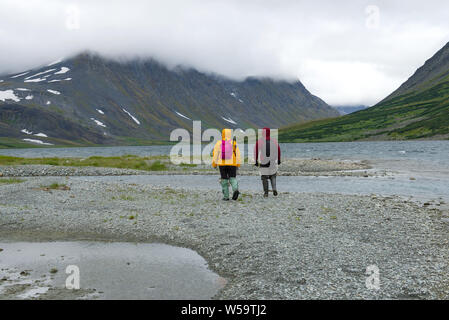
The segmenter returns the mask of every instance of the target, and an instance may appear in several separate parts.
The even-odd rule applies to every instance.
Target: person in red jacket
[[[276,184],[276,179],[278,167],[281,163],[281,152],[280,147],[276,139],[270,137],[270,128],[262,128],[262,138],[257,141],[255,147],[254,153],[255,165],[259,167],[264,193],[264,197],[268,197],[268,181],[270,179],[274,197],[278,195]]]

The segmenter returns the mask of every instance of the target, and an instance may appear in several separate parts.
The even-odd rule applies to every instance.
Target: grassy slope
[[[371,140],[389,140],[430,138],[436,136],[444,136],[449,134],[449,76],[436,80],[431,86],[421,85],[422,88],[382,102],[374,107],[341,117],[310,122],[303,124],[287,127],[280,130],[279,138],[281,142],[299,142],[350,141],[366,139]]]
[[[169,157],[163,156],[139,157],[140,156],[130,155],[111,157],[105,157],[95,156],[83,159],[84,158],[25,158],[5,156],[0,156],[0,165],[38,165],[69,166],[82,167],[86,166],[119,168],[126,169],[132,169],[152,171],[166,170],[166,165],[160,161],[165,160]]]

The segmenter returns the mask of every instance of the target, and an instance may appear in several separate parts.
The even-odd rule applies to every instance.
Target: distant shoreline
[[[10,147],[3,145],[0,137],[0,150],[29,149],[50,149],[73,148],[104,148],[127,147],[140,147],[163,146],[174,146],[177,142],[166,141],[154,142],[146,144],[132,144],[128,145],[124,144],[112,145],[61,145],[45,146],[35,145],[17,140],[17,146],[12,146]],[[436,137],[413,139],[363,139],[343,141],[339,141],[327,140],[323,141],[319,140],[313,141],[315,140],[300,141],[284,140],[280,139],[278,143],[285,144],[298,144],[331,143],[341,143],[364,142],[389,142],[424,141],[440,141],[445,142],[449,141],[449,136],[447,137],[436,136]],[[208,144],[206,141],[204,145]]]
[[[133,175],[218,175],[217,171],[209,165],[184,164],[176,165],[170,163],[170,159],[165,156],[141,157],[134,156],[114,157],[94,157],[85,159],[61,158],[39,158],[33,159],[4,157],[0,156],[0,177],[60,176],[110,176]],[[371,166],[364,161],[347,161],[312,159],[283,159],[277,175],[284,176],[364,176],[385,175],[385,171],[373,171]],[[237,173],[240,175],[260,175],[258,170],[253,164],[243,164]]]

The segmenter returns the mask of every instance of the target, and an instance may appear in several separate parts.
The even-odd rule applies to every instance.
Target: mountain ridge
[[[382,100],[379,104],[411,91],[412,90],[421,90],[426,88],[419,85],[425,84],[430,85],[434,82],[440,80],[449,74],[449,41],[444,47],[440,49],[437,53],[425,62],[422,66],[418,68],[410,78],[406,81],[396,90],[388,96]]]
[[[281,128],[279,137],[282,142],[340,141],[373,140],[441,139],[449,139],[449,42],[433,56],[396,90],[374,106],[339,118],[327,119]]]
[[[90,52],[84,52],[69,59],[17,74],[0,77],[0,118],[16,132],[25,129],[31,131],[41,131],[28,117],[28,121],[13,120],[1,116],[2,104],[19,105],[60,115],[69,121],[103,135],[103,139],[88,142],[96,144],[132,143],[148,141],[168,141],[170,131],[176,128],[192,129],[192,120],[201,120],[205,128],[220,128],[227,126],[234,128],[260,127],[264,126],[279,127],[288,124],[327,117],[339,114],[321,99],[311,94],[299,80],[293,83],[284,81],[250,77],[240,82],[215,75],[202,73],[192,68],[177,67],[173,71],[154,59],[129,61],[125,63],[105,58]],[[76,135],[75,140],[85,141]]]

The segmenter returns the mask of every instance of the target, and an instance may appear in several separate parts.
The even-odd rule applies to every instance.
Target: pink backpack
[[[223,160],[227,160],[232,159],[233,150],[233,146],[231,141],[229,140],[222,140],[221,151],[221,159]]]

